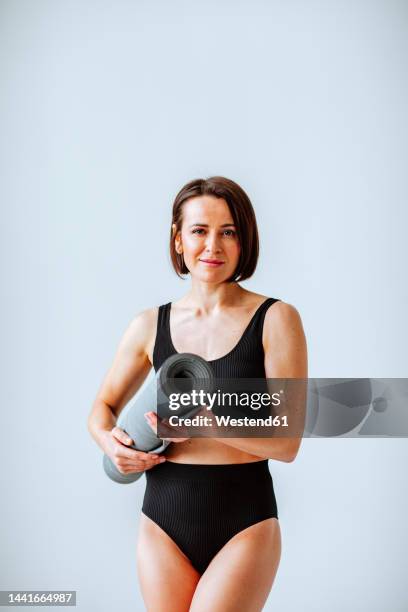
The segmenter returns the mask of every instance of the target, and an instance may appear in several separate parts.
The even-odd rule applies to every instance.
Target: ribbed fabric
[[[198,464],[183,464],[167,461],[146,472],[147,485],[143,502],[142,511],[171,537],[199,573],[203,573],[214,556],[237,533],[256,523],[273,517],[278,518],[276,501],[267,459],[251,463],[206,465]]]
[[[235,347],[227,354],[217,359],[207,361],[212,367],[216,378],[265,378],[264,359],[264,352],[262,343],[263,323],[267,309],[279,299],[267,298],[257,309]],[[153,355],[153,363],[156,373],[167,357],[177,353],[172,342],[169,323],[170,317],[171,302],[159,307],[156,337]]]
[[[198,464],[183,464],[167,461],[145,472],[147,483],[143,502],[142,511],[169,535],[199,573],[203,573],[213,557],[237,533],[258,522],[273,517],[278,518],[276,499],[267,459],[251,463],[206,465]],[[262,342],[263,324],[267,309],[278,300],[274,298],[267,298],[257,309],[235,347],[227,354],[217,359],[208,361],[216,378],[265,378],[264,353]],[[156,338],[153,355],[153,362],[156,373],[167,358],[177,352],[172,342],[169,323],[171,302],[159,307]]]

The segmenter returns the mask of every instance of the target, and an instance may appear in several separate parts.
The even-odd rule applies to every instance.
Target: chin
[[[218,283],[226,281],[231,275],[231,273],[227,275],[226,275],[224,270],[222,275],[219,270],[209,270],[207,273],[198,275],[197,278],[205,282],[216,282]]]

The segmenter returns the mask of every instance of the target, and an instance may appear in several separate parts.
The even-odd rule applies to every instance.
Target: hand
[[[144,414],[147,421],[154,433],[157,435],[158,416],[155,412],[151,411]],[[173,433],[177,431],[174,427],[172,427],[164,422],[163,419],[160,419],[161,430],[168,432],[169,436]],[[178,437],[175,438],[171,437],[162,437],[160,434],[160,439],[171,442],[177,443],[185,441],[189,439],[189,437],[184,438]]]
[[[145,471],[165,461],[165,458],[159,455],[143,452],[128,447],[135,443],[121,428],[115,426],[112,430],[106,432],[106,441],[104,445],[104,450],[121,474],[126,474]]]

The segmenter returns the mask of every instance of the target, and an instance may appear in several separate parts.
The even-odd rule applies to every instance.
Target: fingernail
[[[161,457],[160,460],[161,463],[165,462],[167,460],[163,457]]]
[[[145,419],[149,421],[150,419],[150,417],[148,413],[145,413],[144,415]]]

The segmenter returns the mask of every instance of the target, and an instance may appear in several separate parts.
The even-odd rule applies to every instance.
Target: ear
[[[178,232],[177,230],[177,226],[173,222],[172,227],[173,238],[175,242],[175,247],[177,254],[181,254],[183,250],[182,247],[181,234],[180,229]]]

